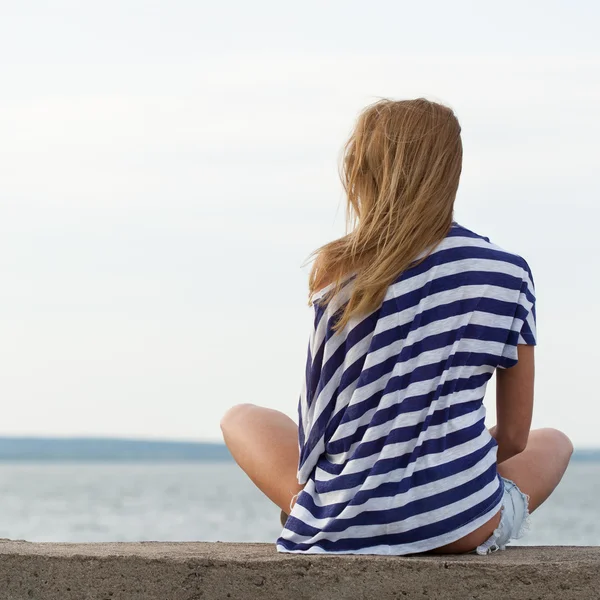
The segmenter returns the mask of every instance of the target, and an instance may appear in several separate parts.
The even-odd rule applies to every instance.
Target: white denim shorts
[[[500,523],[491,536],[486,541],[471,552],[481,555],[485,555],[500,550],[505,550],[507,545],[511,540],[521,538],[528,531],[530,526],[529,515],[529,496],[523,493],[514,482],[501,476],[504,484],[504,491],[502,503]]]

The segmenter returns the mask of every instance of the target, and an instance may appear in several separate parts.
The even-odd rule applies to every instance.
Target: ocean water
[[[280,532],[279,509],[254,486],[236,464],[230,462],[198,463],[169,464],[117,463],[0,463],[0,538],[23,539],[31,541],[94,542],[107,541],[241,541],[274,542]],[[522,545],[600,545],[600,462],[573,462],[551,499],[532,514],[532,530],[515,544]]]

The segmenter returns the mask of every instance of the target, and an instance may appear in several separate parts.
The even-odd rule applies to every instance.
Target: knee
[[[250,403],[242,403],[233,406],[227,410],[220,420],[220,427],[223,432],[229,430],[237,424],[243,422],[247,418],[249,414],[255,407],[255,405]]]
[[[556,449],[569,460],[573,452],[573,445],[569,437],[563,432],[557,429],[553,428],[545,428],[546,435],[552,438],[552,447]]]

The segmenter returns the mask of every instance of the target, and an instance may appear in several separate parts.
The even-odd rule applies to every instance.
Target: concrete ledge
[[[150,600],[253,599],[317,600],[354,599],[374,600],[423,598],[444,600],[575,599],[593,600],[600,597],[600,547],[516,547],[484,557],[474,555],[393,557],[278,554],[272,544],[194,543],[158,543],[58,544],[0,540],[0,598],[10,600]]]

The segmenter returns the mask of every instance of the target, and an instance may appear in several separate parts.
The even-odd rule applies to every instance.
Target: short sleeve
[[[525,265],[521,284],[518,297],[515,303],[512,322],[498,367],[503,368],[508,368],[516,364],[518,355],[517,345],[537,345],[536,301],[535,290],[533,278],[530,268],[524,260]]]

